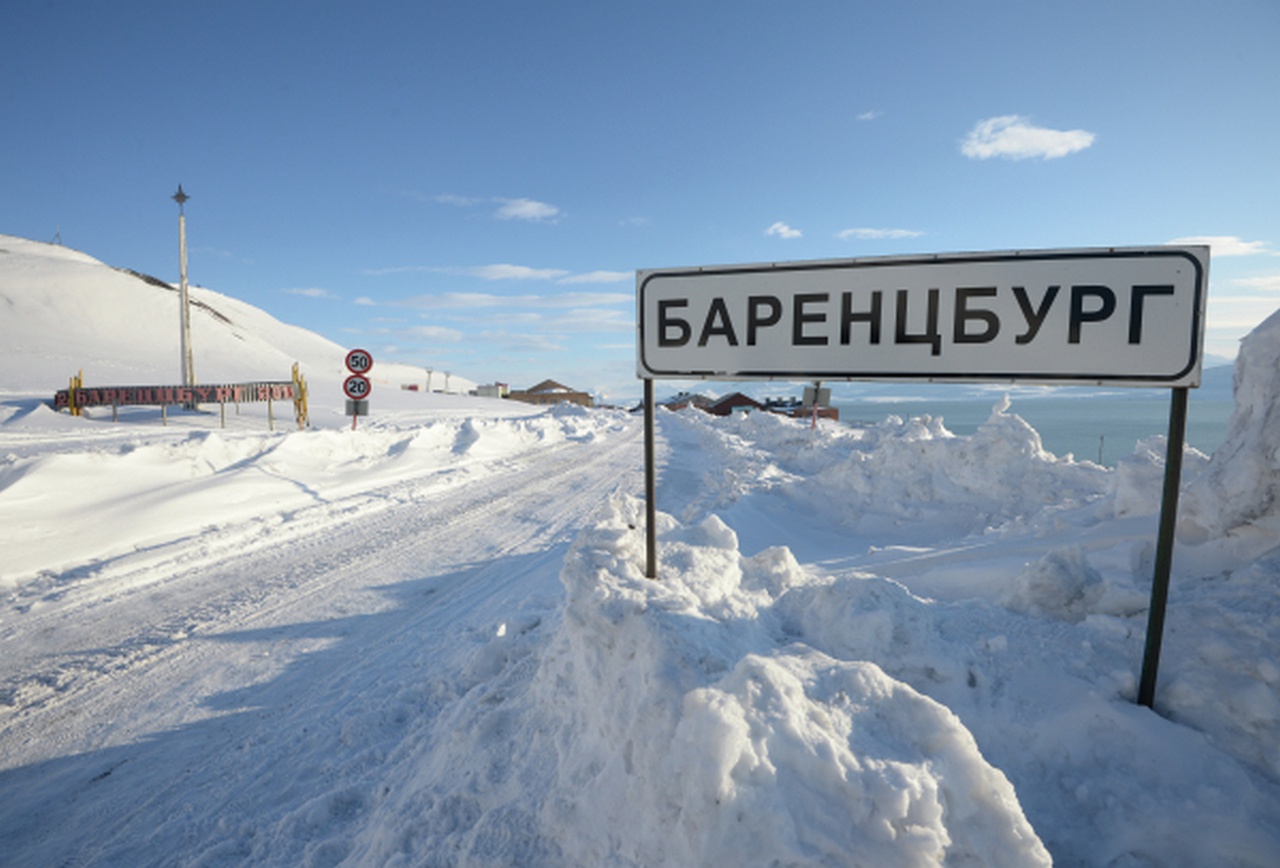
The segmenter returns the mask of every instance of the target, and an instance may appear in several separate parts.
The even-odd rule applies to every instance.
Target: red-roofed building
[[[766,409],[764,405],[738,391],[717,400],[704,408],[709,413],[719,416],[728,416],[737,411],[753,411]]]
[[[587,407],[594,407],[594,398],[588,393],[574,390],[549,378],[526,390],[512,390],[506,395],[509,399],[537,405],[553,405],[561,403],[572,403]]]

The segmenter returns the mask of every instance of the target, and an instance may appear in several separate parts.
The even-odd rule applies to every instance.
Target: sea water
[[[1073,455],[1076,460],[1087,460],[1113,467],[1117,459],[1133,453],[1136,443],[1153,435],[1168,435],[1172,397],[1170,391],[1141,389],[1130,394],[1117,390],[1101,395],[1070,396],[1068,390],[1056,390],[1053,397],[1012,397],[1008,412],[1024,418],[1040,435],[1044,448],[1059,457]],[[891,400],[880,399],[833,399],[842,423],[857,426],[878,424],[891,415],[905,419],[921,416],[941,417],[945,428],[958,435],[972,434],[992,413],[1002,396],[981,397]],[[1186,443],[1209,455],[1224,441],[1234,402],[1218,393],[1200,396],[1192,389],[1188,402]]]

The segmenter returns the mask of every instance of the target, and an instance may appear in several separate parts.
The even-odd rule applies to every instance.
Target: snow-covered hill
[[[86,385],[180,384],[179,297],[176,287],[153,277],[110,266],[70,248],[0,234],[0,390],[42,393],[66,387],[69,378],[83,368]],[[254,306],[206,288],[190,286],[193,361],[198,381],[207,383],[288,380],[295,361],[309,381],[329,385],[343,377],[346,348],[302,328],[282,323]],[[427,370],[399,364],[376,363],[370,379],[397,390],[403,382],[426,386]],[[457,376],[450,378],[450,390],[466,394],[475,384]],[[438,376],[432,387],[443,386]]]
[[[64,250],[5,241],[0,396],[0,861],[3,865],[772,866],[1273,866],[1280,863],[1280,390],[1280,313],[1242,345],[1236,413],[1225,445],[1212,458],[1191,451],[1155,711],[1136,705],[1163,461],[1163,439],[1146,440],[1114,470],[1046,453],[1038,434],[1003,401],[973,436],[955,436],[936,418],[892,418],[862,427],[805,423],[766,414],[717,419],[694,410],[659,414],[659,581],[644,578],[641,422],[622,412],[407,393],[379,405],[355,432],[332,406],[310,429],[272,432],[259,423],[221,429],[216,415],[69,418],[33,397],[29,373],[99,360],[127,379],[168,370],[123,348],[115,319],[58,325],[96,287],[141,319],[163,304],[147,334],[177,332],[172,292]],[[208,293],[200,296],[232,324],[203,313],[208,373],[260,377],[257,364],[341,364],[340,350]],[[65,290],[13,289],[28,274],[66,273]]]

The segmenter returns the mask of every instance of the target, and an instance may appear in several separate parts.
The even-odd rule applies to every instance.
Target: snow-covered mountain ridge
[[[40,392],[66,388],[68,378],[83,369],[86,385],[167,384],[181,383],[179,339],[179,297],[175,286],[152,276],[102,263],[87,254],[60,246],[0,234],[0,391]],[[288,379],[295,361],[309,381],[329,382],[344,377],[345,348],[317,334],[279,321],[253,305],[204,287],[190,286],[192,342],[197,382],[234,382]],[[402,383],[426,384],[427,371],[410,366],[378,361],[370,377],[377,383],[398,389]],[[451,377],[451,390],[464,393],[475,385],[461,377]]]

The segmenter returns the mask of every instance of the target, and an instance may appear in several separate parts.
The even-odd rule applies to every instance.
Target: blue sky
[[[177,281],[177,184],[188,193],[189,279],[373,355],[520,387],[548,377],[617,398],[635,395],[634,272],[639,268],[966,251],[1160,244],[1187,238],[1214,238],[1206,351],[1232,357],[1238,339],[1280,305],[1280,9],[1275,0],[1049,2],[420,2],[52,2],[6,3],[0,13],[0,233],[62,242],[113,264]]]

